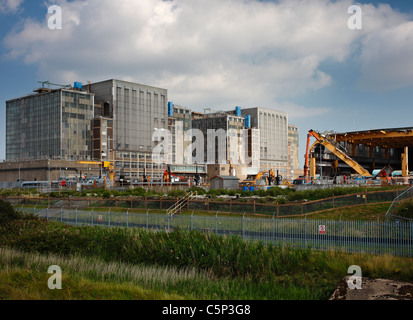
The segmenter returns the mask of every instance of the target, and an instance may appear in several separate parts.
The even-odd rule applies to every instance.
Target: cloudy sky
[[[265,107],[288,112],[290,123],[300,126],[301,164],[304,155],[306,136],[309,129],[344,131],[413,126],[413,1],[296,0],[261,1],[255,0],[71,0],[42,1],[36,0],[0,0],[0,159],[5,159],[5,101],[31,92],[39,86],[38,81],[48,81],[61,84],[72,84],[76,81],[84,83],[116,78],[167,88],[169,100],[197,111],[209,108],[216,110],[229,110],[236,106],[247,107]],[[56,22],[48,11],[50,5],[60,5],[62,12],[62,29],[49,30],[48,21]],[[352,4],[361,7],[361,29],[349,28],[349,21],[354,24],[354,13],[347,11]]]

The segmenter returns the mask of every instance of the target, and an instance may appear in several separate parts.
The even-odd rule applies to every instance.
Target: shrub
[[[1,200],[0,201],[0,224],[2,224],[10,222],[14,220],[17,220],[22,218],[22,214],[14,209],[14,207],[8,202]]]
[[[175,197],[173,198],[181,197],[186,195],[186,191],[185,190],[177,189],[176,190],[172,190],[168,192],[168,197]]]
[[[398,207],[396,215],[407,218],[413,218],[413,200],[406,200],[408,201],[403,201],[399,207]]]

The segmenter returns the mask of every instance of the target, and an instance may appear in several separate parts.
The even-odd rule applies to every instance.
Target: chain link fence
[[[177,228],[207,232],[211,232],[224,236],[239,236],[246,241],[253,240],[260,240],[266,244],[273,243],[283,243],[305,248],[310,247],[316,250],[337,250],[352,253],[388,254],[409,257],[413,257],[413,221],[353,221],[335,220],[303,219],[275,218],[275,215],[271,217],[230,216],[210,215],[170,215],[155,213],[131,213],[129,208],[123,212],[115,212],[110,208],[106,210],[102,209],[82,210],[70,208],[57,208],[50,207],[33,212],[38,216],[50,220],[79,226],[84,225],[107,227],[146,228],[144,229],[170,232]]]
[[[311,201],[302,200],[287,204],[283,204],[267,203],[272,199],[264,198],[246,199],[229,197],[217,199],[212,199],[207,197],[203,198],[198,197],[189,201],[187,205],[183,210],[201,212],[216,212],[241,214],[245,213],[258,215],[284,217],[288,217],[305,215],[320,211],[350,206],[374,203],[392,202],[396,198],[398,199],[395,204],[390,215],[394,215],[395,210],[400,202],[409,198],[413,198],[411,188],[402,188],[394,190],[367,192],[360,190],[360,192],[355,194],[336,196],[319,200]],[[7,197],[6,200],[16,206],[30,206],[87,208],[109,208],[140,209],[145,210],[149,209],[164,212],[175,204],[180,199],[139,197],[117,198],[67,198],[63,199],[53,198],[37,198]]]
[[[394,220],[396,223],[400,220],[413,221],[413,186],[398,195],[393,201],[391,205],[386,213],[386,218],[390,220]]]

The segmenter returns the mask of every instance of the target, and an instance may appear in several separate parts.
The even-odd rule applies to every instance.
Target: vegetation
[[[1,200],[0,201],[0,225],[2,225],[12,221],[20,219],[23,217],[21,213],[14,209],[14,207],[8,202]]]
[[[375,203],[364,205],[331,209],[316,213],[307,215],[306,218],[309,219],[313,219],[346,220],[375,220],[373,221],[381,220],[381,221],[385,220],[385,215],[391,204],[391,202],[384,203]]]
[[[320,252],[279,244],[265,245],[261,242],[247,242],[236,236],[225,237],[203,232],[178,230],[171,232],[155,232],[139,229],[87,227],[76,227],[47,221],[31,216],[11,219],[0,225],[0,297],[8,299],[16,298],[41,299],[182,299],[328,299],[351,265],[359,265],[366,277],[381,277],[412,281],[413,259],[368,255],[352,255],[339,252]],[[55,293],[44,290],[48,276],[46,272],[49,265],[59,265],[64,271],[63,283],[65,290]]]
[[[413,219],[413,199],[409,199],[401,202],[400,203],[396,208],[395,212],[393,214],[397,215],[397,216]]]

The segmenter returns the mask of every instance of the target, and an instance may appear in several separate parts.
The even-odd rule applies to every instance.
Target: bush
[[[17,220],[22,218],[22,214],[20,212],[16,211],[14,207],[8,202],[1,200],[0,201],[0,224],[4,224],[10,222],[14,220]]]
[[[175,189],[177,190],[172,190],[168,192],[168,197],[172,197],[176,198],[181,197],[186,195],[186,191],[185,190]]]
[[[397,210],[396,215],[407,218],[413,218],[413,200],[406,200],[408,201],[403,201]]]

